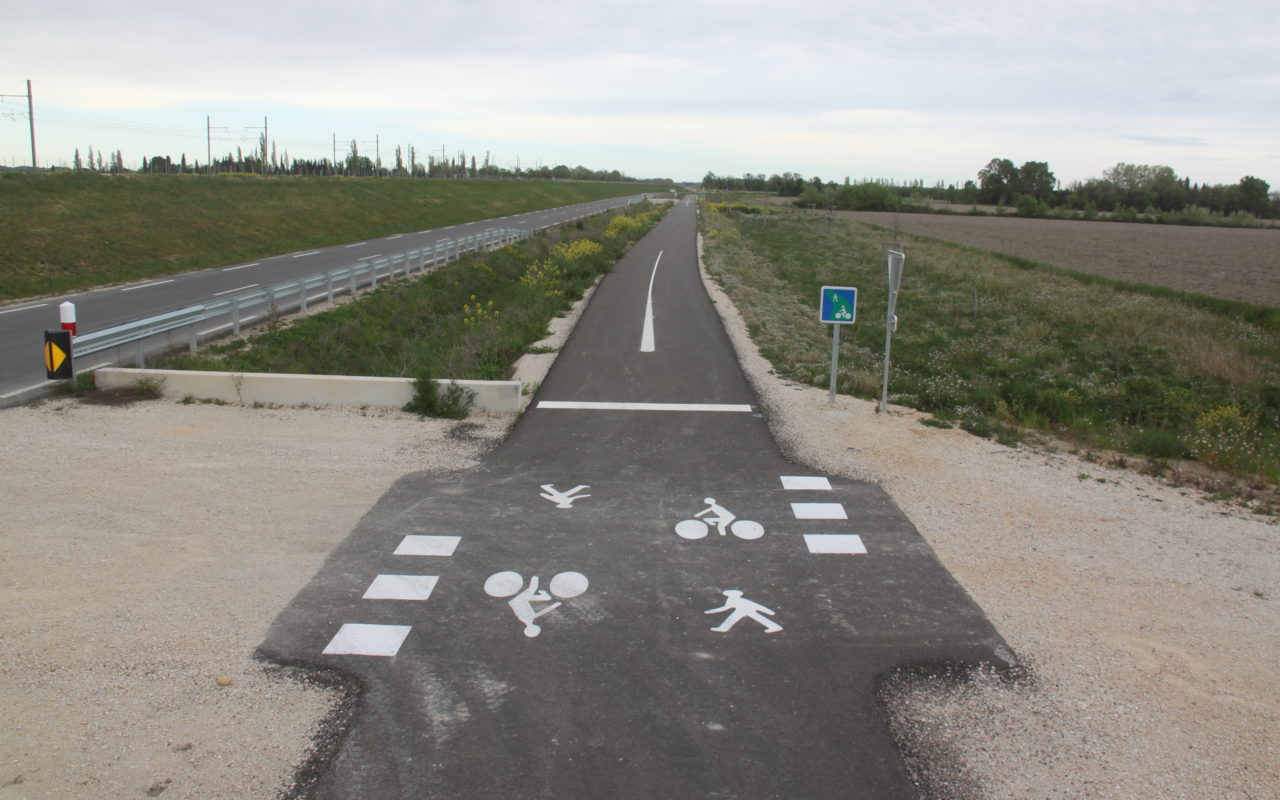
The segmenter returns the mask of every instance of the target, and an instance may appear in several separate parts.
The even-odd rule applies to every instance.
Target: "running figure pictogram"
[[[784,629],[767,616],[775,614],[773,610],[753,601],[744,598],[742,591],[730,589],[722,592],[727,599],[725,605],[703,612],[707,614],[714,614],[729,611],[733,612],[718,626],[710,630],[717,632],[727,632],[742,619],[747,618],[753,619],[764,627],[766,633],[774,633]]]

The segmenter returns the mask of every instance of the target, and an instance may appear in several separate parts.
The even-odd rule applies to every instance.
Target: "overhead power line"
[[[31,158],[33,170],[37,168],[36,142],[35,135],[35,123],[32,87],[31,80],[27,79],[26,84],[27,90],[25,96],[27,100],[28,110],[27,116],[29,120],[30,130]],[[0,99],[7,97],[21,97],[24,95],[0,95]]]

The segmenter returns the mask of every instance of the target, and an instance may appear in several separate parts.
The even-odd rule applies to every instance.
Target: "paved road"
[[[359,261],[424,248],[443,240],[458,239],[498,228],[539,230],[602,212],[635,201],[636,195],[537,211],[295,253],[106,288],[0,308],[0,404],[19,402],[46,387],[42,353],[43,331],[60,329],[58,305],[67,299],[76,305],[80,334],[86,334],[131,321],[215,300],[222,296],[247,291],[351,266]],[[114,355],[105,351],[76,361],[77,372],[107,363]]]
[[[344,671],[365,686],[355,722],[320,779],[316,796],[462,800],[486,797],[643,800],[890,798],[916,797],[875,698],[877,676],[898,665],[960,661],[1009,664],[1001,638],[882,489],[814,472],[783,459],[737,365],[730,343],[697,277],[694,207],[682,203],[605,278],[526,414],[506,441],[473,470],[445,476],[411,474],[394,485],[272,625],[261,649],[271,659]]]

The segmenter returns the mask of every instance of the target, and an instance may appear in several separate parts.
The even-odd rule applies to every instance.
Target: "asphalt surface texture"
[[[890,497],[877,486],[813,472],[782,457],[697,272],[695,207],[683,201],[605,277],[526,413],[508,438],[474,469],[453,475],[406,475],[389,490],[273,624],[259,651],[272,660],[342,673],[362,687],[354,717],[306,795],[325,798],[741,799],[916,798],[916,789],[892,740],[877,692],[880,678],[898,667],[987,663],[1008,667],[1013,657],[986,617],[942,566]]]
[[[636,195],[523,213],[505,217],[472,222],[275,256],[257,261],[223,266],[0,307],[0,407],[22,403],[48,390],[42,354],[43,331],[60,329],[59,305],[67,300],[76,306],[79,336],[130,322],[246,292],[352,266],[363,261],[430,247],[442,241],[459,240],[493,229],[541,230],[632,203],[640,198]],[[133,358],[134,347],[126,346],[74,359],[77,373]],[[202,337],[230,327],[229,320],[203,322],[199,329]],[[184,329],[164,338],[182,344],[190,336]]]

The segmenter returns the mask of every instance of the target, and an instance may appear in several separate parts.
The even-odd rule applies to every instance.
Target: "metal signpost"
[[[821,291],[820,306],[820,322],[833,325],[833,339],[830,378],[830,389],[829,404],[834,405],[836,392],[836,381],[840,334],[840,325],[854,323],[856,316],[857,289],[853,287],[845,287],[823,286]]]
[[[890,369],[890,358],[891,338],[897,327],[896,306],[905,260],[905,253],[891,250],[888,253],[888,298],[886,322],[885,350],[881,400],[876,412],[887,411],[888,388]]]

